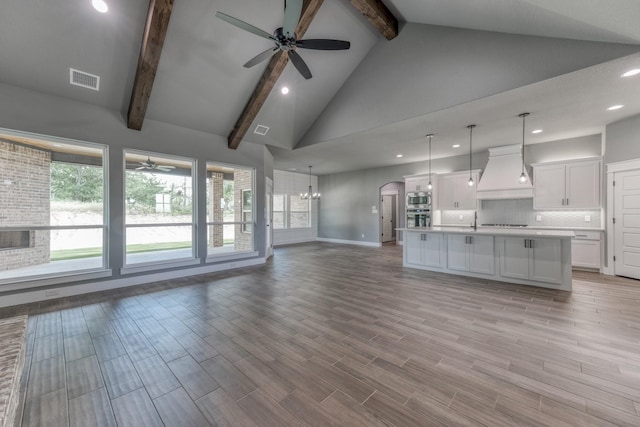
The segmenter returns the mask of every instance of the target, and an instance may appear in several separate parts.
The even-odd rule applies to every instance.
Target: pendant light
[[[426,136],[428,137],[429,141],[429,180],[427,185],[427,189],[431,191],[433,187],[431,179],[431,146],[433,134],[427,134]]]
[[[518,115],[520,116],[518,117],[522,117],[522,145],[521,149],[522,165],[522,169],[521,174],[519,178],[519,182],[523,184],[526,183],[527,179],[527,175],[525,173],[525,163],[524,159],[525,155],[524,151],[525,135],[525,118],[531,113],[522,113]]]
[[[318,192],[314,193],[313,191],[312,193],[311,176],[311,170],[312,166],[309,166],[309,183],[308,192],[306,193],[301,193],[299,197],[303,200],[312,199],[319,199],[322,195]]]
[[[472,134],[473,128],[477,127],[474,123],[473,125],[468,125],[467,128],[469,128],[470,135],[469,150],[469,179],[468,183],[469,187],[475,186],[474,185],[474,181],[472,175]]]

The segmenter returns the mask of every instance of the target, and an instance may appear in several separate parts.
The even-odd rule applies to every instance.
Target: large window
[[[273,201],[273,219],[274,229],[286,229],[309,228],[311,225],[310,205],[309,200],[302,200],[299,195],[274,194]]]
[[[6,130],[7,134],[0,134],[0,284],[33,278],[62,276],[105,270],[105,170],[103,164],[107,148],[102,145],[31,135]]]
[[[195,258],[194,237],[193,172],[195,162],[191,159],[130,150],[124,152],[125,162],[125,191],[126,257],[125,264],[129,266],[139,264],[150,264]]]
[[[210,162],[212,163],[207,163],[207,227],[208,255],[213,256],[254,250],[254,211],[255,207],[254,198],[254,170],[240,167]]]
[[[283,229],[287,228],[287,195],[283,194],[273,194],[273,225],[274,229]]]

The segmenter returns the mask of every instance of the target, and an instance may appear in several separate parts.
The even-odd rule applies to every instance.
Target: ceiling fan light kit
[[[275,43],[275,46],[260,53],[243,65],[246,68],[250,68],[270,58],[278,51],[286,52],[293,65],[306,80],[312,78],[311,72],[307,65],[300,55],[296,51],[297,48],[317,50],[346,50],[350,48],[350,42],[346,41],[329,39],[314,39],[298,40],[295,31],[302,12],[303,0],[289,0],[285,2],[285,12],[284,16],[283,27],[277,28],[272,35],[267,32],[248,23],[221,12],[216,12],[216,17],[225,21],[239,28],[261,37],[268,39]]]

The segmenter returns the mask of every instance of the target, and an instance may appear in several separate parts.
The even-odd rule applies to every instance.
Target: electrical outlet
[[[540,215],[536,215],[535,220],[538,222],[542,221],[542,216]]]
[[[361,236],[361,238],[364,238],[365,236],[364,232]]]
[[[587,222],[591,222],[591,215],[585,215],[584,219],[586,223]]]

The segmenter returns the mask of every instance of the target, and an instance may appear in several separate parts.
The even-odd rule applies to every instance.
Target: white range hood
[[[527,176],[526,183],[521,183],[519,179],[522,172],[522,166],[521,145],[508,145],[489,149],[489,159],[477,186],[477,198],[482,200],[495,199],[510,199],[533,198],[533,187],[526,166],[524,171]]]

